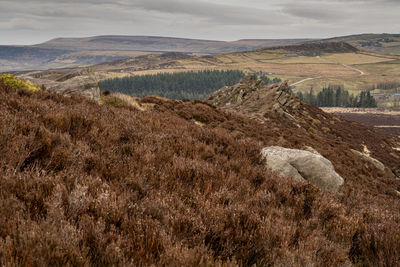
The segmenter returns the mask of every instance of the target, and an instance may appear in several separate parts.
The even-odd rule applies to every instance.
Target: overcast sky
[[[39,43],[57,37],[78,37],[100,35],[144,35],[177,37],[220,40],[234,40],[252,38],[269,39],[277,38],[330,37],[360,33],[400,33],[400,0],[241,0],[79,0],[0,0],[0,44],[30,44]]]

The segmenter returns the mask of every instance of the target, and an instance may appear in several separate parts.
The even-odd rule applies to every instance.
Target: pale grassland
[[[368,108],[350,108],[332,107],[323,107],[322,110],[329,113],[349,113],[368,114],[366,113],[375,114],[394,115],[400,115],[400,111],[388,110],[388,109]]]
[[[309,81],[296,85],[296,89],[302,91],[308,91],[312,85],[314,89],[318,90],[323,87],[330,85],[341,85],[345,88],[351,92],[355,93],[359,93],[361,89],[366,88],[371,85],[380,83],[389,82],[400,82],[400,76],[394,77],[396,76],[389,76],[373,75],[369,73],[367,75],[359,76],[344,76],[338,77],[320,78]]]
[[[356,67],[366,72],[376,75],[385,77],[390,76],[399,77],[400,71],[400,61],[391,61],[389,62],[379,63],[373,64],[369,64],[357,65]],[[387,77],[386,80],[388,79]]]
[[[255,62],[252,64],[247,65],[247,67],[252,69],[258,71],[270,72],[277,75],[288,75],[297,77],[301,78],[302,77],[306,78],[309,77],[317,77],[321,76],[326,77],[346,76],[351,76],[356,75],[356,72],[345,67],[340,65],[334,64],[289,64],[269,63],[265,63]],[[236,68],[240,67],[240,64],[233,64],[229,67]]]
[[[276,75],[283,75],[295,77],[320,77],[355,76],[358,72],[347,68],[341,65],[332,63],[321,63],[321,61],[314,57],[283,57],[280,59],[276,59],[280,56],[276,54],[273,60],[262,59],[259,53],[255,59],[250,53],[246,53],[242,54],[232,54],[219,56],[215,59],[201,58],[194,58],[186,60],[182,60],[177,62],[179,66],[185,67],[187,69],[199,70],[204,69],[234,69],[270,72]],[[284,62],[287,61],[287,63],[276,63],[276,61]],[[318,62],[321,64],[314,64]]]
[[[358,53],[342,53],[340,54],[334,54],[324,55],[320,58],[330,61],[335,62],[342,64],[352,65],[359,64],[368,64],[382,62],[394,60],[392,58],[377,56],[370,55]]]
[[[321,62],[320,58],[316,57],[312,57],[300,56],[298,57],[283,57],[278,59],[266,60],[264,62],[280,63],[284,63],[288,64],[292,63],[296,64],[328,64],[330,63],[322,62]]]
[[[100,104],[105,105],[107,105],[115,107],[125,107],[130,106],[142,111],[148,110],[154,107],[154,103],[139,103],[136,97],[130,96],[123,94],[118,93],[114,93],[109,95],[104,95],[102,94],[100,98]],[[165,98],[161,98],[159,99],[163,99]]]

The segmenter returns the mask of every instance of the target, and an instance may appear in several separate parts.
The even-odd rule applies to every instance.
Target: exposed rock
[[[39,86],[65,95],[70,95],[76,93],[84,95],[98,102],[100,98],[100,90],[98,85],[98,81],[94,73],[89,70],[79,70],[81,71],[71,73],[56,75],[51,79],[47,78],[43,78],[23,77],[28,79]]]
[[[262,80],[256,80],[256,77],[253,75],[247,75],[241,79],[239,83],[233,86],[229,87],[228,86],[224,87],[212,94],[207,97],[206,101],[211,103],[216,106],[237,105],[241,104],[252,96],[254,92],[259,90],[260,88],[265,86]]]
[[[382,171],[384,171],[386,167],[385,166],[385,165],[378,160],[372,157],[365,153],[360,152],[356,150],[351,149],[352,152],[357,155],[373,164],[375,167]]]
[[[263,148],[261,153],[266,162],[266,167],[276,174],[285,177],[291,177],[297,180],[307,180],[319,187],[320,188],[335,193],[340,189],[344,182],[343,178],[338,174],[336,172],[331,162],[327,159],[319,154],[303,150],[291,149],[275,146]]]
[[[241,79],[239,83],[230,87],[225,87],[213,93],[206,98],[205,101],[219,107],[239,110],[244,113],[263,115],[268,112],[273,112],[289,119],[299,126],[297,120],[293,114],[293,110],[299,110],[301,103],[301,101],[290,93],[290,89],[286,81],[278,84],[265,85],[262,80],[257,80],[254,75],[248,75]]]

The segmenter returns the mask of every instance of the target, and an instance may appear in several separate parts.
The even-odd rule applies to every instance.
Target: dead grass
[[[393,115],[400,115],[400,111],[389,110],[374,108],[351,108],[331,107],[323,107],[322,110],[329,113],[348,113],[367,114],[367,113],[374,114]]]
[[[383,62],[387,61],[391,61],[394,59],[392,58],[388,58],[385,56],[381,56],[378,54],[373,54],[351,53],[339,53],[335,54],[323,55],[322,58],[327,60],[332,61],[343,64],[351,65],[360,64],[367,64]]]
[[[152,110],[140,111],[133,107],[100,105],[78,96],[65,97],[44,91],[36,93],[18,90],[0,84],[0,265],[42,266],[47,265],[99,266],[120,265],[148,266],[152,265],[191,266],[201,265],[234,266],[270,265],[285,266],[340,266],[351,262],[368,265],[395,266],[400,251],[399,198],[393,189],[400,190],[400,185],[368,163],[355,158],[347,149],[350,145],[331,135],[331,139],[299,131],[288,121],[270,116],[272,125],[264,125],[252,119],[220,111],[202,102],[170,101],[149,97],[140,100],[140,104],[154,104]],[[340,194],[335,197],[308,184],[279,178],[265,170],[259,159],[259,151],[264,146],[273,144],[291,147],[312,146],[331,160],[346,182]],[[338,128],[338,133],[351,134]]]
[[[398,61],[388,61],[390,62],[386,62],[371,64],[362,64],[355,66],[358,68],[366,72],[376,74],[380,76],[386,77],[386,81],[388,81],[388,77],[398,77],[398,74],[400,70],[400,62]]]

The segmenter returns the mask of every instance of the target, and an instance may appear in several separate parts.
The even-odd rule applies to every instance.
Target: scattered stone
[[[377,168],[382,171],[384,171],[386,167],[385,166],[385,165],[376,159],[372,157],[365,153],[360,152],[356,150],[350,149],[353,153],[368,161],[374,165]]]

